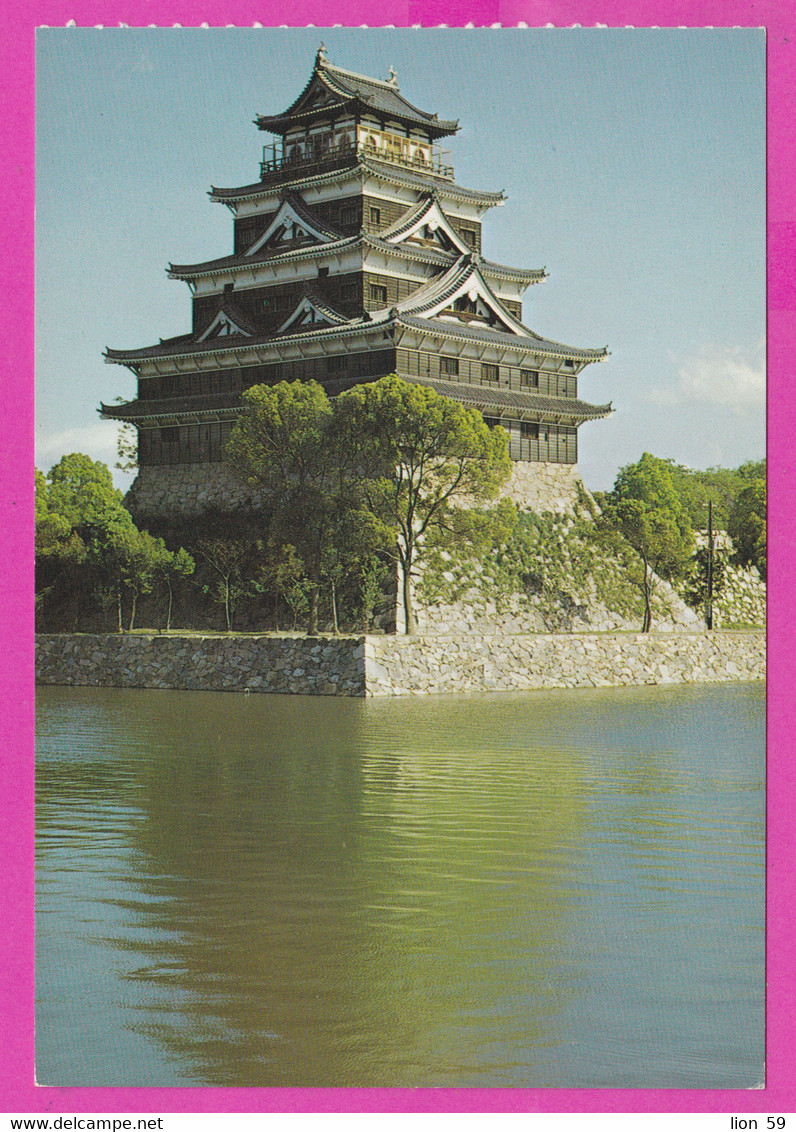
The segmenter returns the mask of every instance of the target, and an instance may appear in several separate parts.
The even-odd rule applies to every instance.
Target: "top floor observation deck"
[[[296,176],[305,177],[346,167],[362,156],[450,181],[454,180],[454,170],[450,160],[450,152],[421,138],[401,135],[361,125],[350,124],[336,130],[330,129],[292,136],[264,147],[259,177],[264,184],[276,184]]]

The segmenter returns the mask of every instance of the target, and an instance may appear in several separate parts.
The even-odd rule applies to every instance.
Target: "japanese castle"
[[[101,405],[101,416],[131,423],[138,431],[139,476],[133,491],[140,506],[186,506],[185,484],[200,479],[204,487],[191,498],[214,502],[212,482],[230,484],[222,450],[240,410],[240,392],[254,384],[313,379],[331,395],[391,373],[479,409],[489,424],[501,424],[509,433],[511,457],[527,469],[566,465],[575,472],[578,425],[610,414],[611,405],[593,405],[577,398],[577,380],[584,367],[607,356],[607,349],[576,348],[543,338],[523,324],[521,298],[526,289],[545,280],[546,270],[512,267],[483,257],[481,223],[488,210],[505,202],[504,193],[466,188],[456,183],[450,157],[437,143],[457,133],[459,123],[419,109],[402,96],[394,71],[383,81],[332,66],[322,45],[305,89],[283,113],[255,118],[257,127],[278,139],[265,148],[258,181],[241,187],[211,189],[210,199],[228,206],[234,217],[234,254],[196,264],[169,264],[169,277],[187,282],[192,294],[192,330],[139,349],[107,349],[106,361],[127,366],[137,375],[138,396],[125,404]]]

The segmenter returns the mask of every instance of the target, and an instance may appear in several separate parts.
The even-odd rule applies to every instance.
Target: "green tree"
[[[94,569],[98,594],[102,604],[115,604],[117,615],[117,628],[120,633],[124,632],[123,613],[123,596],[129,588],[133,595],[131,610],[130,628],[134,628],[135,610],[138,595],[151,589],[151,575],[148,568],[147,557],[149,548],[144,545],[141,534],[126,511],[120,509],[119,513],[110,513],[94,525],[88,550]]]
[[[37,619],[40,619],[40,627],[46,628],[53,604],[58,604],[62,609],[72,603],[76,616],[81,604],[77,599],[81,591],[85,592],[87,547],[85,542],[76,531],[69,519],[50,508],[50,485],[46,476],[36,468],[35,475],[35,582]]]
[[[641,561],[638,582],[644,601],[642,632],[649,632],[652,624],[652,597],[656,575],[672,579],[683,573],[693,548],[693,533],[687,512],[673,486],[666,463],[645,452],[638,462],[620,469],[612,491],[603,498],[603,524],[619,532],[636,551]]]
[[[377,610],[383,599],[388,580],[388,565],[378,554],[372,554],[362,559],[359,565],[358,580],[359,612],[361,625],[366,633],[372,630]]]
[[[709,578],[712,573],[712,594],[714,605],[725,588],[727,575],[726,557],[723,553],[714,550],[713,558],[711,567],[709,551],[707,547],[698,547],[684,574],[682,592],[684,599],[690,607],[701,612],[707,618],[708,604]]]
[[[765,459],[758,461],[750,461],[734,469],[712,467],[705,470],[695,470],[675,463],[671,460],[661,461],[668,467],[674,488],[689,514],[692,526],[696,530],[704,529],[707,524],[708,503],[713,503],[714,526],[718,529],[727,529],[731,511],[738,496],[751,480],[765,477]]]
[[[195,572],[195,561],[188,551],[181,547],[172,553],[162,543],[163,549],[157,560],[155,568],[156,574],[167,587],[168,597],[167,611],[165,628],[166,632],[170,632],[173,603],[173,590],[174,584],[178,579],[190,577]]]
[[[264,495],[272,518],[271,537],[285,546],[293,547],[303,567],[303,578],[291,577],[285,592],[295,597],[298,587],[307,595],[308,633],[318,632],[319,600],[322,584],[330,581],[333,610],[336,606],[335,588],[344,564],[348,567],[360,555],[370,552],[380,536],[377,521],[362,509],[356,454],[343,445],[340,431],[333,426],[333,409],[321,386],[314,382],[282,382],[272,387],[256,386],[243,393],[244,412],[228,441],[226,456],[237,476]]]
[[[65,610],[73,607],[76,627],[77,619],[84,620],[88,603],[102,596],[106,589],[107,575],[99,550],[101,545],[109,545],[108,531],[112,528],[128,530],[134,524],[122,505],[122,495],[113,485],[111,474],[106,465],[80,453],[72,453],[61,458],[44,477],[38,474],[36,484],[36,540],[38,601],[43,612],[45,605],[61,621]]]
[[[361,490],[369,512],[393,534],[392,550],[400,569],[406,634],[416,631],[411,585],[413,573],[422,564],[429,539],[434,535],[437,545],[447,537],[452,545],[484,534],[485,519],[472,511],[475,506],[494,498],[511,469],[505,430],[498,428],[490,431],[478,410],[467,408],[424,387],[410,384],[393,375],[374,383],[358,386],[339,396],[335,404],[335,424],[342,446],[362,473]]]
[[[761,575],[765,580],[767,565],[767,505],[765,480],[758,478],[752,478],[748,486],[741,491],[734,504],[729,519],[728,532],[733,540],[736,559],[742,565],[755,565]]]
[[[196,543],[196,552],[210,569],[213,579],[211,583],[203,587],[211,598],[223,606],[227,632],[232,632],[235,610],[239,599],[247,592],[249,585],[244,566],[251,553],[251,541],[245,537],[219,533],[202,537]]]
[[[71,600],[84,619],[87,599],[96,600],[103,607],[115,605],[118,630],[124,631],[122,611],[124,599],[130,598],[129,629],[134,629],[139,597],[150,592],[156,582],[175,569],[175,562],[182,572],[192,560],[182,549],[175,556],[166,547],[164,541],[137,527],[123,503],[122,494],[114,487],[110,470],[102,463],[80,453],[72,453],[61,458],[46,476],[36,472],[36,515],[37,601],[41,605],[56,599],[63,605]]]
[[[138,470],[138,435],[135,426],[127,422],[122,422],[119,426],[117,437],[117,459],[114,466],[122,472],[131,473]],[[123,399],[117,398],[118,402]]]
[[[109,514],[123,510],[122,493],[114,487],[111,472],[103,462],[93,460],[83,453],[74,453],[63,456],[51,469],[47,476],[49,487],[47,498],[49,512],[57,514],[68,520],[73,528],[85,530],[97,522],[103,522]]]

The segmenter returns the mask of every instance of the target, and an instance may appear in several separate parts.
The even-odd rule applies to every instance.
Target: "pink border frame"
[[[0,974],[0,1015],[7,1025],[0,1071],[0,1100],[4,1112],[102,1113],[382,1111],[495,1112],[796,1112],[796,1001],[793,984],[796,925],[793,873],[796,837],[792,812],[796,774],[788,741],[796,723],[789,689],[796,684],[796,666],[786,613],[796,584],[796,567],[786,548],[796,544],[796,521],[790,488],[796,474],[796,402],[786,387],[790,349],[796,340],[796,20],[790,0],[508,0],[293,0],[290,26],[449,24],[557,26],[768,26],[769,447],[771,508],[777,537],[770,548],[768,922],[767,1088],[760,1091],[431,1089],[39,1088],[33,1082],[33,626],[32,560],[33,344],[34,30],[37,25],[173,25],[279,25],[287,12],[276,0],[22,0],[5,0],[0,59],[6,88],[0,120],[3,153],[7,156],[2,207],[3,247],[11,280],[0,310],[10,362],[4,369],[1,456],[4,568],[0,574],[0,619],[5,645],[0,662],[4,700],[3,814],[0,823],[5,897],[0,929],[4,957]]]

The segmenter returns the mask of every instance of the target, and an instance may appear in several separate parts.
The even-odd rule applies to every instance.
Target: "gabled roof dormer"
[[[314,215],[297,193],[288,192],[284,194],[280,205],[266,230],[244,254],[248,257],[262,251],[293,247],[302,243],[313,244],[325,244],[341,238],[342,233]]]
[[[421,201],[385,230],[379,233],[380,238],[388,243],[428,246],[435,247],[448,252],[456,252],[460,255],[468,255],[472,249],[465,243],[441,208],[435,192],[424,196]]]
[[[198,338],[199,343],[226,336],[235,336],[252,337],[255,332],[253,327],[236,312],[232,312],[223,306],[210,324]]]
[[[461,257],[453,267],[419,288],[395,306],[397,312],[459,323],[467,323],[478,329],[489,329],[522,337],[533,338],[532,332],[506,310],[494,294],[479,270],[479,257],[471,253]]]
[[[347,324],[352,321],[338,312],[328,304],[324,298],[315,292],[308,290],[289,316],[274,333],[281,334],[289,331],[294,332],[307,329]]]

